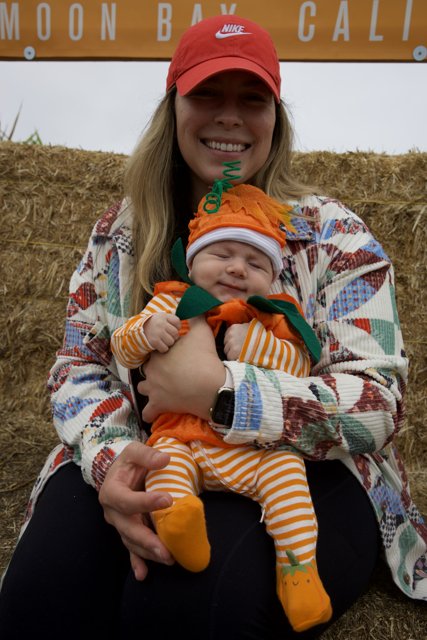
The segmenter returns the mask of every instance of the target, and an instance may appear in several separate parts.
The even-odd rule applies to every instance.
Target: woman
[[[402,397],[408,372],[393,298],[393,272],[389,259],[361,221],[341,204],[316,195],[293,179],[290,170],[291,130],[280,97],[279,61],[270,38],[258,25],[233,15],[204,20],[185,33],[170,65],[166,95],[129,163],[126,176],[127,200],[109,210],[95,226],[87,252],[72,279],[65,340],[49,376],[54,422],[63,444],[52,453],[32,493],[27,522],[5,577],[1,596],[0,635],[4,640],[37,632],[45,637],[74,637],[77,633],[109,638],[134,638],[136,633],[168,638],[181,634],[188,638],[295,638],[274,595],[274,549],[262,525],[256,505],[231,493],[207,493],[203,496],[213,559],[207,570],[194,576],[176,565],[149,525],[149,512],[171,505],[168,493],[143,491],[145,471],[166,466],[169,458],[143,445],[136,398],[125,372],[111,356],[110,333],[144,306],[156,281],[171,278],[170,249],[175,238],[184,236],[195,205],[221,173],[223,160],[241,160],[241,177],[294,207],[296,232],[287,236],[282,273],[271,289],[297,298],[322,343],[322,357],[307,379],[218,359],[210,330],[200,318],[167,354],[152,355],[137,390],[149,398],[141,416],[147,424],[164,411],[192,413],[221,425],[227,442],[287,448],[303,454],[319,527],[318,564],[336,619],[366,590],[382,544],[396,584],[410,597],[426,599],[426,529],[409,496],[403,467],[391,442],[403,423]],[[297,636],[315,639],[325,627],[318,626]]]

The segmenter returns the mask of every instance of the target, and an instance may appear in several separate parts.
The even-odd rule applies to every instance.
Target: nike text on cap
[[[268,85],[278,103],[280,99],[280,66],[275,46],[268,32],[252,21],[232,15],[223,15],[212,18],[205,19],[189,28],[181,37],[169,68],[167,80],[167,91],[175,84],[180,95],[186,95],[197,85],[211,76],[226,70],[243,70],[253,73]]]

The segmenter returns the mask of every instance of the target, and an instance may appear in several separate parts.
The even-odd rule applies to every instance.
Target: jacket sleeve
[[[260,446],[274,446],[298,451],[306,458],[316,460],[337,458],[381,450],[402,427],[404,414],[403,399],[407,378],[408,361],[405,356],[395,302],[393,269],[389,259],[366,227],[359,232],[343,230],[344,224],[330,219],[319,232],[315,247],[309,250],[316,255],[315,268],[301,269],[299,275],[304,289],[313,293],[307,295],[306,310],[322,345],[321,360],[306,378],[297,378],[287,373],[262,369],[242,363],[226,362],[232,374],[235,388],[235,412],[233,425],[224,441],[231,443],[254,443]],[[353,226],[363,225],[353,213]]]
[[[118,274],[119,270],[119,257],[117,245],[105,231],[109,224],[108,213],[94,228],[86,253],[71,279],[64,340],[48,379],[54,425],[62,443],[73,450],[73,461],[81,467],[85,481],[99,489],[111,464],[129,443],[141,438],[137,417],[133,409],[130,387],[120,380],[116,363],[110,350],[110,333],[111,319],[120,314]]]
[[[149,318],[155,313],[165,313],[174,314],[177,307],[177,299],[169,294],[160,294],[151,299],[142,312],[131,318],[123,325],[114,331],[111,337],[111,342],[112,352],[122,366],[129,368],[136,368],[144,363],[150,353],[154,350],[146,336],[144,330],[144,325]]]

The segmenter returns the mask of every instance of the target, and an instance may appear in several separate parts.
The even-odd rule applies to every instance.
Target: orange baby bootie
[[[329,597],[324,588],[317,570],[316,560],[301,565],[292,551],[286,551],[291,565],[276,565],[277,587],[277,593],[289,621],[294,630],[300,632],[318,624],[328,621],[332,615],[332,609]]]
[[[179,499],[170,507],[152,513],[156,530],[159,537],[174,557],[176,561],[186,569],[193,572],[200,572],[208,566],[210,559],[210,546],[207,534],[203,503],[198,497],[190,495]]]

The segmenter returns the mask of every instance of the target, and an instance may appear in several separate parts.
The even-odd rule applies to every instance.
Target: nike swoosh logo
[[[218,31],[215,35],[216,38],[218,39],[222,39],[234,36],[236,36],[251,35],[251,33],[247,32],[237,32],[223,33],[220,31]]]

